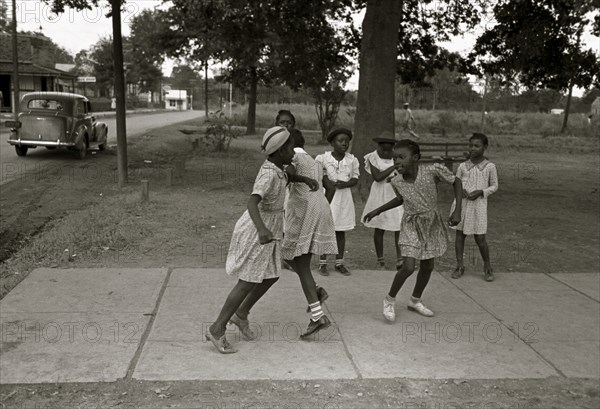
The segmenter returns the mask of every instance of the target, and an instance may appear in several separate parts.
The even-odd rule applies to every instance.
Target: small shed
[[[174,110],[188,110],[188,105],[187,90],[176,90],[172,89],[166,91],[164,97],[165,105],[165,109]]]
[[[551,109],[550,112],[553,115],[562,115],[564,113],[564,109],[560,108],[554,108],[556,109]]]

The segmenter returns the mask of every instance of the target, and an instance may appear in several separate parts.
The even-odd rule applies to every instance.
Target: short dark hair
[[[280,110],[277,115],[275,119],[276,126],[278,124],[279,124],[280,117],[283,115],[285,115],[289,116],[292,120],[294,127],[296,123],[296,120],[293,114],[288,110]]]
[[[305,139],[302,134],[300,130],[294,128],[289,131],[290,135],[294,142],[294,147],[296,147],[303,148],[305,144]]]
[[[480,140],[483,144],[483,145],[487,147],[489,142],[488,143],[488,138],[485,134],[481,133],[473,133],[471,137],[470,136],[469,141],[476,139]]]
[[[420,152],[420,148],[418,144],[414,141],[409,139],[403,139],[396,142],[394,149],[400,148],[404,148],[408,149],[411,153],[413,155],[418,155],[420,160],[421,155]]]

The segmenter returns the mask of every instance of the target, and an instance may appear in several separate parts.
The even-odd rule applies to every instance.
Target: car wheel
[[[20,146],[16,145],[15,148],[16,152],[18,156],[26,156],[28,149],[28,147],[24,146]]]
[[[78,157],[80,160],[84,159],[87,153],[88,146],[87,137],[85,137],[82,142],[82,146],[78,147],[77,151],[78,153]]]

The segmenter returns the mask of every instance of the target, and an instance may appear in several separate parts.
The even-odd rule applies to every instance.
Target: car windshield
[[[57,100],[47,99],[31,99],[28,104],[28,108],[33,109],[41,109],[55,111],[59,111],[63,110],[63,103]]]

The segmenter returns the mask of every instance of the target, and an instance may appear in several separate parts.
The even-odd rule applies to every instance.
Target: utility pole
[[[12,0],[12,44],[13,66],[13,86],[14,90],[13,105],[14,120],[18,122],[20,95],[19,68],[18,59],[17,29],[16,6],[16,0]]]
[[[485,132],[485,125],[486,105],[486,100],[488,84],[489,77],[490,76],[486,75],[485,80],[483,93],[482,104],[481,122],[480,127],[480,132],[483,133]]]
[[[123,54],[120,12],[121,0],[110,0],[111,5],[113,36],[113,48],[114,62],[115,84],[116,110],[117,144],[118,180],[119,187],[123,187],[128,181],[127,156],[126,125],[126,112],[125,89]]]

